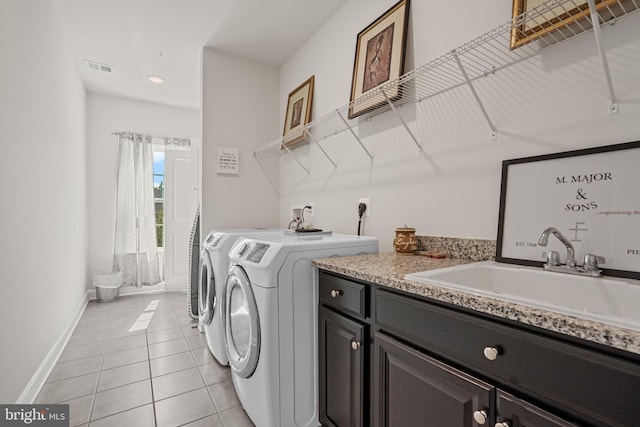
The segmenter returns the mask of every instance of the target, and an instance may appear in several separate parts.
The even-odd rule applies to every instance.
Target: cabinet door
[[[496,427],[575,427],[575,425],[561,419],[541,409],[498,389],[497,404]]]
[[[349,427],[365,427],[363,404],[365,374],[364,376],[365,326],[361,324],[348,319],[322,306],[319,309],[319,387],[320,421],[326,426]]]
[[[380,333],[374,333],[374,418],[376,427],[419,426],[458,427],[468,427],[482,425],[489,426],[493,415],[490,411],[490,400],[494,387],[423,354],[418,351]]]

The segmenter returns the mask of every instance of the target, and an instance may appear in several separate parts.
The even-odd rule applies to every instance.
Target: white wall
[[[117,173],[118,146],[117,137],[112,132],[125,131],[142,133],[160,137],[169,136],[191,138],[200,136],[200,112],[195,110],[173,107],[105,95],[90,93],[87,100],[87,123],[88,145],[87,162],[88,176],[88,268],[87,287],[92,290],[92,274],[112,271],[114,230],[115,224],[115,205]],[[197,138],[191,141],[200,141]]]
[[[417,228],[417,234],[490,239],[496,239],[501,160],[636,140],[640,139],[640,80],[636,76],[640,74],[640,16],[635,14],[603,30],[616,91],[620,101],[620,114],[608,115],[609,100],[593,35],[589,33],[550,49],[526,64],[515,66],[477,82],[477,89],[498,132],[498,139],[493,141],[487,124],[466,87],[401,110],[403,116],[429,156],[418,156],[417,149],[397,120],[388,111],[357,127],[356,131],[374,158],[373,165],[348,131],[327,139],[322,145],[338,165],[335,170],[315,146],[303,146],[294,152],[311,171],[309,175],[286,155],[280,158],[280,225],[289,223],[291,206],[310,201],[315,203],[314,226],[347,233],[356,233],[358,197],[371,198],[370,216],[365,219],[365,233],[381,238],[381,251],[391,251],[394,229],[405,224]],[[351,0],[280,69],[280,123],[283,122],[288,92],[315,73],[314,119],[348,103],[357,33],[394,4],[395,0]],[[511,3],[497,0],[478,2],[457,0],[448,2],[412,2],[407,51],[407,72],[510,20]]]
[[[86,165],[85,90],[66,45],[61,28],[49,2],[16,0],[3,1],[0,17],[0,127],[0,198],[2,205],[0,228],[0,336],[2,344],[0,355],[0,403],[14,403],[20,396],[54,344],[71,324],[74,316],[81,308],[86,296]]]
[[[265,227],[276,226],[278,222],[278,162],[274,156],[261,156],[256,160],[251,153],[278,132],[278,72],[275,68],[205,48],[203,52],[202,115],[203,142],[202,163],[202,229],[203,237],[211,229],[246,227]],[[239,148],[239,175],[216,174],[216,155],[218,146]]]

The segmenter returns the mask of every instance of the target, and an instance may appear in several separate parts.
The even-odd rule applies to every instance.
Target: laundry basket
[[[121,283],[121,272],[115,272],[111,273],[93,274],[93,282],[96,292],[96,301],[100,303],[103,302],[111,302],[117,300],[119,296],[119,291]]]

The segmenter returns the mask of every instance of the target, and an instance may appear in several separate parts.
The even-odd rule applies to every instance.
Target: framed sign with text
[[[540,247],[537,243],[542,232],[549,227],[555,227],[573,243],[578,265],[585,254],[594,254],[605,258],[605,263],[599,266],[605,275],[640,279],[640,141],[503,161],[496,259],[501,262],[542,267],[543,262],[542,251],[555,250],[560,252],[562,263],[566,263],[566,249],[560,241],[552,236],[547,247]]]

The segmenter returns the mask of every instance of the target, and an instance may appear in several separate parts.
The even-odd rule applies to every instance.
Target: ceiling
[[[63,28],[79,70],[88,91],[119,96],[181,107],[200,108],[200,60],[203,45],[227,53],[279,67],[309,39],[348,0],[51,0]],[[88,67],[86,60],[112,66],[112,72],[97,71]],[[158,75],[164,78],[164,84],[153,84],[148,79],[148,75]]]

